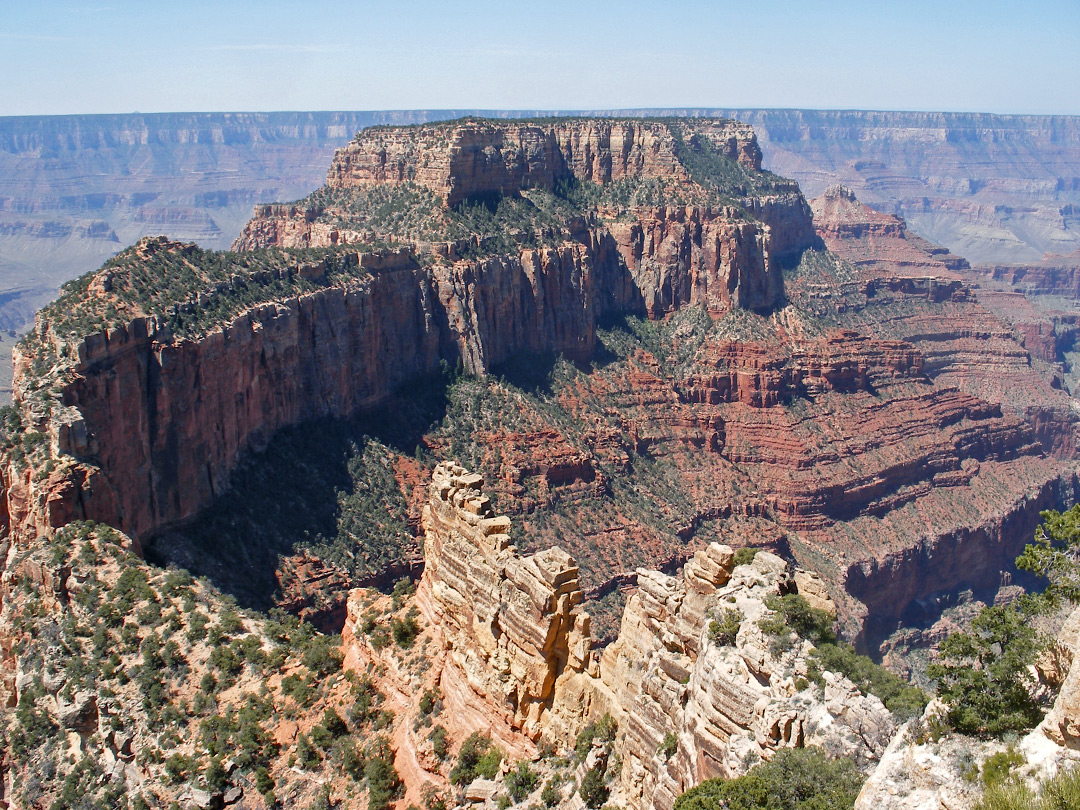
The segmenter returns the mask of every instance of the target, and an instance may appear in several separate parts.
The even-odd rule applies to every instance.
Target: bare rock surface
[[[884,752],[895,726],[879,699],[863,695],[844,677],[826,671],[820,689],[805,681],[811,645],[792,636],[781,644],[758,628],[758,622],[772,614],[765,600],[796,589],[786,563],[774,554],[759,552],[751,564],[734,567],[734,551],[717,543],[697,552],[676,577],[643,569],[637,571],[637,590],[626,606],[618,639],[598,659],[590,641],[588,616],[581,611],[574,561],[557,547],[523,557],[509,541],[510,520],[493,514],[478,477],[452,462],[436,467],[424,520],[426,568],[417,597],[427,619],[439,628],[448,657],[441,681],[453,683],[455,670],[494,715],[531,737],[570,742],[587,723],[609,713],[620,725],[615,749],[622,762],[617,784],[621,800],[629,808],[670,810],[678,794],[708,777],[739,775],[780,748],[816,745],[869,766]],[[737,610],[741,623],[733,644],[724,647],[710,637],[710,624],[721,609]],[[826,608],[833,605],[822,588],[816,596]]]

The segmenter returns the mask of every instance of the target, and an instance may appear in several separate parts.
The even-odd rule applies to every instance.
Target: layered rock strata
[[[511,541],[511,519],[495,514],[488,497],[481,492],[482,477],[452,463],[442,463],[433,472],[429,502],[423,514],[425,568],[416,599],[426,618],[438,627],[451,661],[471,690],[487,699],[503,720],[535,740],[541,734],[554,698],[556,681],[564,670],[586,670],[592,662],[588,614],[581,610],[582,595],[575,561],[557,546],[525,557]],[[444,679],[454,676],[444,671]]]
[[[620,782],[626,807],[670,809],[680,794],[706,778],[738,776],[784,747],[818,746],[851,757],[864,768],[875,762],[887,746],[894,729],[893,720],[877,698],[864,696],[843,676],[825,672],[821,688],[807,684],[805,671],[812,646],[802,640],[789,640],[790,648],[783,651],[758,625],[772,614],[765,600],[798,589],[783,560],[767,552],[759,552],[751,564],[734,567],[732,549],[715,544],[697,553],[675,577],[643,570],[638,572],[638,590],[627,604],[618,640],[604,651],[595,690],[621,724],[622,741]],[[710,636],[710,624],[726,610],[738,611],[740,627],[732,644],[720,644]],[[662,752],[667,734],[674,734],[677,742],[671,755]],[[800,577],[810,593],[822,597],[812,578]],[[836,609],[823,599],[818,603]]]
[[[1060,357],[1050,356],[1043,330],[997,316],[999,302],[974,289],[967,280],[979,277],[964,260],[910,232],[901,218],[873,210],[859,202],[849,189],[837,186],[812,201],[816,229],[829,249],[855,265],[865,299],[856,305],[864,312],[851,314],[858,321],[881,321],[870,312],[887,308],[896,297],[908,298],[906,318],[888,317],[888,334],[910,341],[925,358],[926,373],[936,381],[988,401],[1028,420],[1048,453],[1069,457],[1075,456],[1077,418],[1068,394],[1061,390]],[[939,306],[927,307],[917,299],[938,300]]]
[[[450,462],[436,467],[424,519],[426,567],[417,598],[428,621],[437,626],[449,659],[440,676],[449,706],[484,700],[495,715],[529,737],[570,742],[585,724],[608,712],[620,723],[616,751],[623,761],[617,785],[626,807],[670,809],[679,793],[709,777],[738,775],[780,748],[819,744],[869,765],[884,751],[894,724],[878,699],[864,696],[844,677],[825,672],[821,690],[806,683],[809,644],[792,636],[778,645],[759,628],[759,621],[773,614],[766,604],[768,598],[802,590],[823,609],[836,610],[818,578],[800,570],[792,577],[784,560],[760,551],[751,564],[735,567],[731,548],[715,544],[697,553],[676,577],[644,569],[637,571],[637,590],[626,606],[618,639],[598,658],[591,644],[588,615],[581,611],[575,561],[558,547],[523,557],[510,542],[511,520],[494,515],[479,477]],[[720,611],[735,611],[739,617],[737,633],[728,645],[713,638],[709,630]],[[455,684],[467,683],[472,696],[454,695]],[[677,739],[675,751],[665,752],[667,738]]]
[[[895,622],[914,601],[961,583],[990,587],[1033,529],[1039,511],[1072,494],[1071,467],[1040,454],[1070,455],[1071,421],[1008,328],[985,317],[966,285],[929,254],[922,269],[904,228],[875,220],[873,243],[858,242],[859,218],[872,217],[846,194],[834,195],[822,235],[863,250],[856,268],[813,251],[783,283],[776,254],[810,242],[807,204],[781,181],[759,173],[747,133],[727,122],[576,122],[515,125],[496,137],[494,124],[466,121],[417,130],[384,130],[359,136],[346,163],[359,166],[393,140],[405,151],[390,179],[366,167],[317,198],[337,209],[313,213],[301,205],[280,214],[315,241],[366,190],[418,189],[431,197],[447,176],[471,193],[518,194],[514,217],[542,204],[581,208],[518,243],[500,231],[456,241],[433,225],[442,242],[384,233],[403,247],[374,251],[337,244],[313,255],[252,221],[250,245],[278,245],[279,249],[227,258],[163,240],[144,240],[52,307],[20,349],[18,402],[30,454],[13,449],[3,471],[10,535],[19,542],[80,517],[109,522],[141,541],[194,516],[225,491],[244,452],[262,447],[278,429],[316,417],[353,415],[384,402],[407,379],[455,366],[478,375],[519,353],[555,352],[578,361],[595,359],[598,321],[625,313],[675,321],[701,310],[708,324],[672,336],[680,368],[644,349],[608,368],[601,361],[560,395],[559,406],[575,417],[489,434],[490,443],[506,445],[504,492],[523,495],[528,476],[545,478],[530,504],[585,503],[588,527],[565,541],[584,569],[590,593],[627,578],[638,565],[675,566],[728,522],[740,521],[738,539],[789,549],[865,603],[842,605],[853,634],[868,611]],[[662,500],[650,525],[612,493],[614,476],[646,474],[654,461],[678,484],[679,503]],[[681,161],[695,143],[745,180],[741,198],[716,202]],[[611,189],[642,176],[682,203],[629,205]],[[560,172],[585,172],[593,198],[556,198],[541,187],[566,178]],[[443,200],[428,211],[436,225],[473,226]],[[476,142],[479,152],[451,171],[452,145]],[[911,261],[891,272],[886,247],[899,240]],[[240,260],[248,264],[215,276],[205,269]]]
[[[731,120],[707,119],[690,123],[626,119],[574,119],[552,122],[493,122],[475,118],[457,122],[401,128],[374,127],[361,131],[351,143],[336,153],[326,178],[329,189],[379,184],[412,182],[436,192],[449,206],[482,194],[513,194],[525,188],[554,188],[558,182],[583,181],[605,184],[625,177],[666,176],[689,181],[689,173],[677,153],[676,133],[704,138],[723,155],[756,172],[761,169],[761,154],[752,127]]]
[[[442,362],[478,374],[520,352],[553,352],[584,360],[592,354],[598,317],[627,312],[658,316],[689,304],[702,304],[718,314],[734,306],[771,308],[783,292],[775,255],[804,247],[813,237],[807,205],[793,186],[783,195],[752,200],[764,219],[777,218],[775,230],[743,210],[690,206],[653,208],[636,225],[606,224],[594,213],[574,218],[545,245],[504,253],[485,251],[478,240],[470,258],[459,258],[453,243],[363,254],[344,248],[318,263],[300,259],[287,269],[233,275],[230,282],[211,284],[162,309],[134,304],[116,292],[161,261],[198,268],[194,248],[160,240],[142,240],[118,265],[98,273],[86,289],[108,323],[104,331],[86,333],[67,324],[63,298],[16,354],[16,398],[32,430],[48,435],[65,475],[45,481],[15,464],[3,473],[13,537],[45,532],[71,519],[87,518],[115,525],[139,540],[191,517],[224,491],[243,451],[260,447],[279,428],[319,416],[344,416],[380,402],[406,379],[437,371]],[[565,181],[607,183],[619,178],[648,176],[693,186],[679,157],[680,139],[703,143],[752,174],[761,164],[752,129],[725,120],[687,123],[583,121],[504,125],[467,120],[446,125],[366,130],[334,161],[329,184],[336,189],[407,182],[437,190],[449,202],[471,196],[543,188]],[[177,335],[174,324],[219,306],[217,301],[276,284],[286,291],[194,334]],[[257,216],[239,247],[289,244]],[[50,389],[50,403],[30,404],[32,390]],[[288,215],[307,223],[309,214],[296,210]]]
[[[1027,295],[1044,296],[1059,296],[1071,301],[1080,300],[1080,250],[1064,255],[1045,255],[1041,261],[1028,264],[979,266],[973,269],[973,275],[990,281],[1002,283]]]

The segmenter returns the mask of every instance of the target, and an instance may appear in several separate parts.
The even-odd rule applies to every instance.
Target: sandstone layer
[[[935,380],[991,402],[999,403],[1005,410],[1024,417],[1031,424],[1048,452],[1066,456],[1075,455],[1077,418],[1070,395],[1061,389],[1060,356],[1047,345],[1046,327],[1028,325],[1031,319],[1006,320],[997,314],[998,302],[967,283],[973,274],[967,262],[911,233],[900,218],[878,212],[860,203],[850,190],[837,186],[812,202],[816,229],[830,249],[859,268],[861,279],[879,300],[895,290],[924,290],[926,296],[941,298],[944,311],[908,313],[904,320],[889,319],[893,334],[911,342],[926,357],[926,370]],[[1013,329],[1022,332],[1019,341]]]
[[[431,482],[429,503],[424,512],[424,543],[425,569],[416,600],[428,621],[438,626],[453,663],[471,689],[488,700],[506,723],[534,739],[540,736],[555,697],[555,683],[564,670],[583,670],[591,661],[589,617],[580,607],[582,600],[577,567],[572,558],[556,546],[526,557],[520,554],[510,538],[511,519],[495,514],[488,497],[482,491],[482,477],[449,462],[436,467]],[[454,694],[444,687],[453,712]]]
[[[435,469],[425,521],[425,571],[417,597],[427,619],[438,629],[449,658],[440,678],[448,706],[468,706],[470,698],[454,691],[461,682],[500,719],[531,738],[567,743],[588,723],[608,712],[620,724],[615,749],[622,762],[618,786],[625,807],[670,809],[679,794],[707,777],[739,775],[780,748],[819,745],[869,766],[883,752],[895,725],[878,699],[864,696],[844,677],[825,672],[821,691],[806,681],[810,645],[798,639],[778,649],[757,625],[772,613],[765,600],[801,589],[825,608],[835,610],[819,579],[800,570],[793,577],[782,559],[760,551],[751,564],[735,567],[732,549],[716,544],[699,551],[676,577],[644,569],[637,571],[637,589],[627,605],[618,638],[599,658],[591,643],[588,615],[581,612],[576,563],[558,547],[523,557],[510,542],[511,520],[493,514],[479,476],[446,462]],[[736,637],[726,645],[711,638],[709,626],[721,610],[735,611],[740,618]],[[677,739],[675,750],[665,752],[665,738]]]
[[[326,190],[254,219],[237,254],[213,254],[165,240],[145,240],[78,284],[44,314],[19,351],[18,408],[23,431],[3,470],[10,537],[21,543],[79,517],[116,525],[141,542],[193,518],[227,491],[239,462],[289,425],[370,412],[408,380],[455,367],[477,376],[523,355],[561,354],[588,369],[526,417],[527,428],[494,423],[471,436],[492,459],[491,480],[520,513],[555,519],[567,550],[583,563],[582,589],[591,596],[609,592],[641,565],[675,567],[725,531],[732,542],[786,549],[849,593],[836,595],[853,636],[871,613],[883,624],[899,620],[914,602],[959,585],[993,588],[1045,509],[1072,496],[1073,419],[1068,401],[1004,324],[992,320],[951,268],[960,264],[839,192],[822,209],[821,236],[852,252],[854,266],[815,249],[808,206],[791,183],[762,172],[749,129],[723,120],[570,121],[504,125],[468,120],[433,126],[364,131],[341,155]],[[610,324],[648,318],[661,338],[619,354]],[[423,446],[447,458],[455,439],[418,437]],[[776,257],[798,249],[803,256],[793,268]]]

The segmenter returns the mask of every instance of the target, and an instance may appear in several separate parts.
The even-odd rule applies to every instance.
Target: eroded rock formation
[[[78,460],[48,490],[21,484],[21,472],[10,468],[4,477],[8,492],[25,491],[8,506],[15,537],[83,517],[109,523],[140,539],[194,515],[223,491],[243,450],[260,447],[280,427],[316,417],[348,415],[381,401],[403,381],[461,361],[465,370],[479,374],[519,352],[554,352],[585,360],[593,352],[597,317],[623,312],[659,315],[689,304],[702,304],[718,314],[734,306],[769,308],[783,295],[774,255],[804,248],[813,238],[808,209],[794,185],[779,183],[780,193],[745,200],[763,219],[748,219],[745,210],[691,206],[648,208],[637,225],[607,224],[594,212],[572,218],[543,245],[503,253],[484,248],[479,236],[462,259],[454,242],[363,254],[346,249],[318,263],[300,259],[276,270],[234,274],[158,311],[123,294],[135,275],[160,262],[196,266],[196,249],[159,239],[145,239],[87,287],[87,295],[111,314],[103,332],[71,327],[64,304],[40,322],[16,358],[16,399],[29,409],[30,390],[51,387],[42,377],[48,364],[60,388],[47,396],[63,407],[33,406],[25,421],[52,437],[54,454]],[[689,183],[688,171],[677,158],[678,140],[700,139],[753,174],[761,163],[751,129],[733,122],[651,123],[594,121],[510,126],[468,121],[449,125],[366,130],[339,155],[330,173],[331,190],[407,181],[436,189],[450,202],[464,196],[550,187],[562,181],[608,183],[614,178],[648,176],[679,184]],[[284,291],[191,335],[177,334],[176,325],[254,289],[276,286]],[[338,238],[284,237],[258,214],[238,247],[334,244]],[[309,223],[318,217],[295,206],[284,213],[289,222]]]
[[[496,425],[479,438],[500,455],[496,485],[524,511],[570,502],[587,507],[564,543],[582,565],[587,593],[613,586],[641,566],[675,566],[734,524],[732,544],[765,543],[823,569],[854,637],[868,614],[893,623],[917,600],[957,586],[994,587],[1045,509],[1072,495],[1072,468],[1065,460],[1073,453],[1071,405],[1005,325],[989,316],[939,252],[839,191],[820,206],[822,237],[850,250],[854,266],[813,250],[784,279],[776,255],[813,244],[809,209],[791,183],[760,172],[750,132],[728,121],[610,121],[502,125],[473,121],[362,133],[343,154],[325,189],[305,201],[256,216],[239,247],[274,247],[227,258],[161,239],[145,240],[75,287],[44,315],[20,350],[17,400],[30,454],[13,448],[3,471],[10,536],[18,543],[80,517],[106,522],[142,541],[192,518],[226,491],[239,461],[282,428],[315,418],[351,416],[385,402],[405,380],[457,366],[478,376],[522,352],[598,362],[556,395],[564,419],[532,412],[521,427]],[[673,334],[621,356],[598,352],[598,322],[637,315],[679,324]],[[612,485],[619,475],[648,477],[653,464],[681,494],[647,516]],[[446,205],[450,194],[499,195],[506,227],[469,216],[474,204]],[[549,190],[572,178],[589,194],[560,197]],[[385,195],[390,219],[374,215]],[[709,159],[724,172],[700,174]],[[368,253],[371,240],[396,245]],[[445,437],[430,449],[449,456]]]
[[[810,644],[792,636],[778,643],[759,627],[759,621],[773,614],[766,600],[801,588],[824,609],[836,610],[818,578],[799,570],[792,576],[784,560],[760,551],[749,565],[734,566],[734,551],[716,543],[698,552],[675,577],[644,569],[637,571],[637,590],[627,603],[618,639],[598,658],[591,644],[588,616],[581,609],[575,561],[557,547],[523,557],[510,542],[511,520],[493,513],[479,477],[451,462],[436,467],[424,519],[426,568],[417,596],[426,618],[437,627],[449,659],[440,677],[450,710],[481,698],[496,716],[529,737],[568,742],[589,722],[608,712],[620,723],[616,751],[623,760],[617,788],[627,808],[670,810],[678,794],[708,777],[738,775],[782,747],[819,745],[869,766],[884,750],[895,725],[878,699],[864,696],[844,677],[825,672],[821,689],[806,681]],[[727,643],[712,637],[710,628],[721,610],[738,614],[738,632]],[[473,693],[466,697],[452,691],[463,682]],[[677,741],[672,751],[664,742],[671,737]]]
[[[890,333],[912,343],[925,358],[926,373],[936,381],[993,403],[1028,420],[1048,452],[1069,457],[1076,454],[1076,417],[1068,394],[1061,389],[1061,371],[1055,367],[1059,357],[1050,355],[1039,325],[1024,327],[1032,318],[1015,318],[1017,324],[996,314],[1002,307],[996,297],[984,303],[982,290],[973,290],[965,280],[980,277],[962,259],[910,232],[902,219],[872,209],[858,201],[849,189],[837,186],[811,202],[817,231],[830,249],[859,268],[859,279],[867,294],[866,309],[884,306],[891,297],[938,299],[942,304],[933,312],[920,306],[905,318],[888,319]],[[1014,328],[1023,336],[1019,341]]]
[[[488,699],[505,721],[535,740],[543,729],[554,698],[556,681],[564,670],[583,670],[591,663],[589,616],[582,609],[577,566],[573,559],[557,546],[525,557],[511,541],[511,519],[495,514],[489,499],[482,491],[482,477],[450,462],[439,465],[433,473],[429,503],[423,512],[425,568],[416,599],[427,619],[438,626],[453,663],[471,690]]]

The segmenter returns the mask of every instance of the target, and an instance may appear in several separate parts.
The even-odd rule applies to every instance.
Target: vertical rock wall
[[[761,551],[751,564],[735,567],[732,549],[715,544],[697,553],[677,577],[639,569],[637,590],[626,606],[618,639],[598,659],[591,644],[588,616],[577,607],[581,599],[575,562],[558,547],[522,557],[510,540],[511,520],[494,514],[479,477],[450,462],[436,467],[424,516],[426,566],[417,597],[427,620],[438,627],[450,660],[441,677],[448,707],[486,702],[494,717],[531,737],[570,742],[587,723],[609,712],[620,724],[616,748],[622,762],[618,783],[619,802],[628,808],[670,810],[678,794],[708,777],[738,775],[780,748],[818,745],[868,766],[884,751],[895,725],[878,698],[864,696],[842,676],[825,672],[823,689],[806,683],[810,644],[792,637],[782,650],[757,625],[772,613],[765,600],[801,588],[816,605],[833,608],[817,577],[801,571],[792,576],[782,559]],[[739,612],[740,627],[731,645],[720,644],[709,635],[711,622],[725,608]],[[464,682],[469,695],[453,694]],[[664,750],[672,736],[676,742],[670,754]]]
[[[588,615],[579,608],[582,598],[575,561],[558,546],[527,556],[520,555],[511,541],[509,517],[495,515],[488,497],[481,492],[482,478],[450,462],[436,467],[430,489],[430,500],[423,512],[425,571],[416,597],[426,618],[438,626],[454,666],[472,691],[488,700],[495,714],[533,739],[538,738],[555,695],[555,682],[565,669],[582,670],[590,659]],[[453,694],[447,696],[453,710]]]

